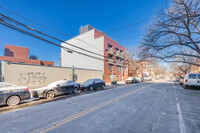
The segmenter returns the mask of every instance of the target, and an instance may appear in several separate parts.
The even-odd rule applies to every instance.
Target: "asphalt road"
[[[196,133],[200,132],[200,90],[184,90],[181,86],[168,81],[156,82],[150,82],[135,84],[125,85],[106,90],[94,92],[76,96],[68,97],[57,100],[23,108],[17,110],[0,113],[0,132],[5,133],[20,133],[37,132],[64,133],[127,133]]]

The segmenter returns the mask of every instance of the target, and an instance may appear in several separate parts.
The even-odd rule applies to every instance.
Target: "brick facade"
[[[98,38],[99,37],[104,36],[104,56],[107,57],[111,57],[110,59],[106,58],[104,58],[104,78],[105,82],[111,82],[112,79],[120,82],[125,81],[125,77],[124,72],[125,70],[123,57],[116,56],[120,54],[120,51],[122,51],[121,55],[123,56],[123,54],[125,50],[125,48],[120,45],[115,41],[108,37],[103,33],[98,31],[95,28],[94,33],[94,39]],[[113,51],[113,54],[110,54],[109,52],[110,48],[108,47],[109,45],[112,46],[111,51]],[[112,65],[112,71],[109,70],[109,65]],[[118,52],[116,52],[116,49],[118,49]],[[113,63],[111,62],[109,61],[113,61]],[[115,59],[118,58],[118,60]],[[121,59],[121,63],[120,61]]]
[[[54,62],[44,61],[33,59],[29,59],[28,56],[28,48],[27,48],[16,46],[6,44],[4,47],[4,56],[0,56],[0,60],[1,60],[14,63],[27,64],[42,65],[50,66],[54,66]]]

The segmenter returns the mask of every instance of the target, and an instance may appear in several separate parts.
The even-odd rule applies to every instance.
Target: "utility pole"
[[[74,76],[75,78],[74,74],[75,76],[75,68],[76,67],[72,66],[72,77],[73,81],[75,81]]]

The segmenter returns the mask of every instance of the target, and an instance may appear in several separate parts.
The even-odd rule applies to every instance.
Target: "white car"
[[[126,84],[128,84],[137,83],[137,79],[134,77],[128,77],[126,80]]]
[[[192,87],[200,87],[200,73],[187,73],[189,74],[185,74],[187,75],[185,76],[183,85],[185,89]]]
[[[141,82],[141,78],[136,78],[136,79],[138,83]]]

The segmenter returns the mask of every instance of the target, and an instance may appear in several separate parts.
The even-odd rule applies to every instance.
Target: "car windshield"
[[[62,81],[57,81],[53,82],[47,86],[51,87],[49,86],[53,87],[51,86],[63,85],[68,83],[68,80],[60,80]]]
[[[88,84],[93,83],[94,79],[90,79],[86,81],[85,80],[84,84]]]

